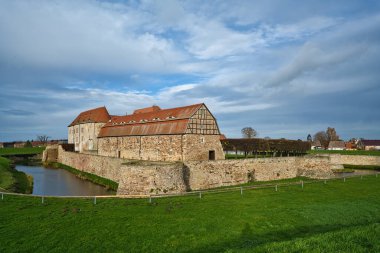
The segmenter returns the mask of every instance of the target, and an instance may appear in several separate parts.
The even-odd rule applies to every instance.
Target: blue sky
[[[153,105],[168,108],[204,102],[217,118],[221,131],[229,137],[241,137],[240,129],[247,126],[255,128],[261,137],[300,139],[328,127],[334,127],[343,139],[358,137],[380,140],[380,1],[285,1],[179,1],[171,0],[149,1],[17,1],[0,0],[0,141],[35,139],[37,135],[46,134],[53,138],[67,138],[67,126],[81,111],[105,105],[113,115],[131,113],[134,109]]]

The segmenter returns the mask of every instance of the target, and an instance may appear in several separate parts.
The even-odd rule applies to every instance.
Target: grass
[[[353,165],[345,164],[343,165],[345,169],[362,170],[373,170],[380,171],[380,166],[378,165]]]
[[[118,185],[119,184],[109,179],[98,176],[93,174],[78,170],[69,166],[60,163],[54,162],[51,162],[44,165],[51,168],[57,168],[64,169],[82,179],[90,181],[96,184],[104,186],[108,189],[110,190],[117,191]]]
[[[11,166],[10,160],[7,159],[3,157],[0,157],[0,190],[2,191],[22,193],[31,193],[32,191],[32,187],[33,181],[32,177],[28,177],[24,172],[20,172],[15,169]]]
[[[153,199],[151,204],[145,199],[120,199],[114,198],[98,199],[95,206],[92,199],[75,199],[45,198],[45,203],[41,205],[41,199],[36,197],[5,196],[4,200],[0,200],[0,252],[380,252],[380,195],[380,179],[372,175],[361,178],[350,178],[345,181],[339,180],[308,184],[302,189],[299,185],[280,187],[276,193],[273,188],[245,191],[242,197],[239,191],[218,194],[204,193],[201,200],[196,196],[177,197]]]
[[[0,156],[17,155],[23,155],[36,154],[40,154],[44,151],[45,147],[33,147],[31,148],[0,148]]]
[[[380,156],[380,151],[372,150],[374,151],[360,150],[309,150],[308,153],[311,154],[332,154],[351,155],[363,155],[376,156]]]

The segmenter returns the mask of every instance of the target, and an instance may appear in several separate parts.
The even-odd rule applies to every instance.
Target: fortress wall
[[[102,177],[110,179],[118,183],[120,179],[120,172],[121,166],[124,161],[125,160],[121,159],[110,157],[101,156],[89,154],[70,152],[65,151],[60,145],[58,148],[58,157],[57,162],[61,163],[82,171],[94,174]]]
[[[127,161],[123,159],[87,154],[83,154],[64,151],[60,145],[58,148],[58,157],[57,161],[77,169],[98,175],[102,177],[108,178],[119,183],[118,194],[124,195],[136,195],[168,193],[178,193],[190,190],[199,190],[217,187],[235,185],[245,183],[251,181],[264,181],[291,178],[299,176],[303,176],[322,179],[331,177],[332,173],[331,169],[342,163],[353,164],[380,165],[379,157],[355,156],[321,156],[287,157],[231,160],[200,161],[174,162]]]
[[[380,156],[376,156],[358,155],[348,155],[330,154],[332,155],[328,155],[328,156],[333,164],[341,164],[360,165],[380,165]]]

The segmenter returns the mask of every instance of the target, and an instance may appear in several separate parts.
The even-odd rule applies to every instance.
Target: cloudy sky
[[[36,1],[0,0],[0,141],[35,139],[37,134],[46,134],[53,138],[67,138],[67,126],[81,111],[105,105],[112,115],[130,113],[135,109],[155,105],[166,108],[204,102],[217,118],[221,131],[229,137],[240,137],[241,128],[247,126],[255,128],[261,137],[305,139],[308,134],[334,126],[343,139],[359,137],[380,139],[380,0],[295,1],[277,0],[249,1],[92,1],[88,0],[58,1]]]

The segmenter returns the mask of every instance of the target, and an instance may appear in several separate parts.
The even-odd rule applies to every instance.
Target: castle
[[[161,161],[180,161],[223,160],[224,156],[223,150],[220,141],[220,133],[218,125],[215,118],[204,103],[168,109],[162,109],[156,106],[135,110],[133,114],[122,116],[116,116],[110,115],[105,107],[100,107],[80,113],[68,127],[68,143],[75,145],[75,151],[82,153],[94,153],[103,156],[130,159]]]

